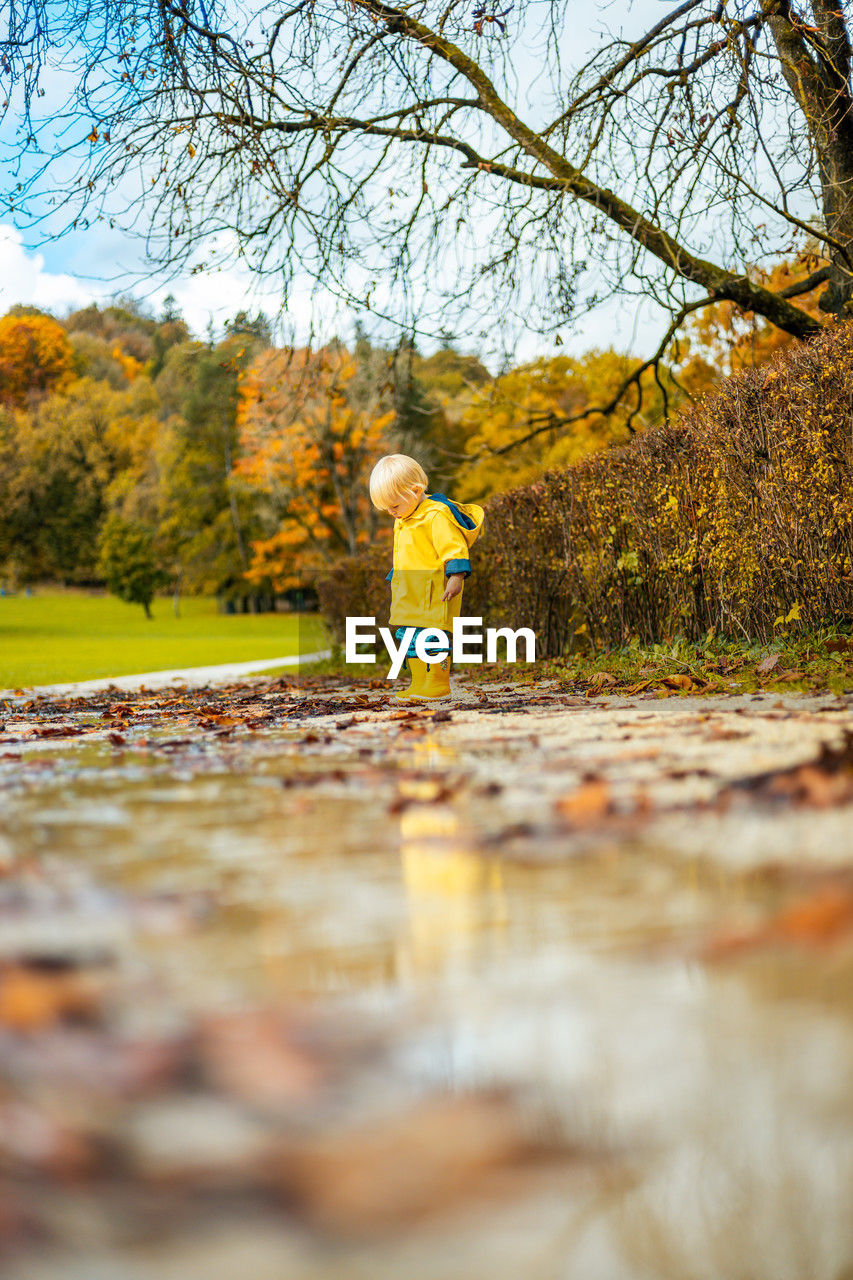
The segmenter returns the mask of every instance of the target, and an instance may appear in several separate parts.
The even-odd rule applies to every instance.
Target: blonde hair
[[[421,486],[425,492],[428,482],[428,477],[422,466],[414,458],[401,454],[384,455],[376,464],[370,476],[369,489],[372,503],[378,510],[385,510],[399,498],[413,490],[415,486]]]

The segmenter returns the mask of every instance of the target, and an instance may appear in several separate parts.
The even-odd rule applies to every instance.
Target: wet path
[[[552,688],[470,690],[448,715],[390,704],[381,692],[257,683],[199,703],[180,698],[7,708],[1,741],[0,928],[0,1241],[11,1280],[288,1277],[298,1280],[679,1277],[841,1277],[853,1264],[853,770],[842,750],[850,698],[579,699]]]

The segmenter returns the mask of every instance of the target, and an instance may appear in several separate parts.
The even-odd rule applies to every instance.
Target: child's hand
[[[442,601],[450,601],[462,591],[464,583],[464,574],[452,574],[448,576],[446,583],[446,588],[442,597]]]

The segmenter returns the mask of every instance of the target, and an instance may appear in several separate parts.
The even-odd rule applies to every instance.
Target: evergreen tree
[[[142,604],[147,618],[152,618],[150,606],[157,589],[165,585],[167,578],[158,563],[152,531],[144,526],[126,520],[117,513],[111,513],[105,520],[98,539],[99,558],[97,567],[111,593],[128,602]]]

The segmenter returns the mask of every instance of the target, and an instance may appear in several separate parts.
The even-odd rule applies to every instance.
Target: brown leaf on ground
[[[662,682],[665,686],[674,689],[681,689],[685,691],[690,691],[695,688],[703,688],[705,682],[694,676],[684,673],[676,673],[678,674],[668,675],[663,677]]]
[[[643,681],[627,686],[623,692],[627,695],[635,695],[643,692],[650,688],[655,682],[652,680],[643,680]]]
[[[594,776],[587,776],[576,791],[560,797],[554,803],[555,809],[560,816],[577,825],[585,825],[599,820],[614,812],[610,787],[605,779]]]
[[[706,740],[713,741],[724,741],[744,738],[749,736],[749,732],[727,727],[723,725],[712,725],[704,736]]]
[[[756,674],[760,676],[769,674],[779,663],[779,653],[766,654],[756,666]]]
[[[606,687],[610,687],[616,684],[616,680],[614,676],[604,670],[596,673],[590,678],[588,690],[589,693],[597,692]]]
[[[496,1190],[502,1175],[527,1168],[540,1153],[524,1132],[518,1115],[509,1103],[496,1095],[433,1099],[406,1113],[389,1116],[363,1127],[332,1131],[284,1160],[278,1175],[282,1191],[312,1223],[326,1230],[345,1235],[369,1235],[386,1229],[403,1227]]]
[[[323,1083],[327,1074],[326,1066],[304,1041],[305,1037],[296,1023],[270,1012],[258,1011],[243,1011],[206,1018],[200,1026],[200,1054],[207,1074],[215,1087],[252,1104],[291,1104],[314,1096]]]
[[[97,1015],[99,1006],[97,990],[85,975],[76,972],[54,971],[39,972],[19,965],[0,970],[0,1026],[14,1031],[27,1033],[42,1030],[61,1021],[93,1021]]]
[[[710,939],[701,950],[704,958],[710,960],[723,960],[742,953],[769,947],[790,945],[811,947],[828,946],[853,937],[853,886],[842,884],[833,884],[822,887],[811,894],[795,901],[770,918],[750,929],[723,930]]]
[[[823,742],[816,759],[801,764],[736,780],[721,791],[720,797],[746,791],[770,801],[788,801],[796,805],[824,808],[853,801],[853,731],[845,729],[843,745],[837,749]]]

